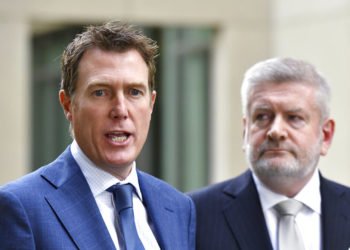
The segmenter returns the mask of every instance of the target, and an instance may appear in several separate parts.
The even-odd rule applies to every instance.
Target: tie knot
[[[120,212],[125,209],[128,208],[132,208],[133,206],[132,200],[133,190],[133,186],[130,184],[123,184],[125,185],[116,184],[107,189],[107,191],[111,192],[113,195],[115,203],[116,209]]]
[[[289,199],[279,203],[274,206],[275,210],[282,216],[290,215],[291,216],[296,216],[296,214],[300,211],[303,206],[304,205],[300,202],[294,199]]]

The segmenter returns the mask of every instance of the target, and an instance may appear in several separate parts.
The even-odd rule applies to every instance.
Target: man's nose
[[[267,132],[267,137],[271,140],[276,141],[285,140],[287,137],[286,125],[282,117],[276,116]]]
[[[124,95],[120,94],[114,97],[112,101],[112,106],[111,110],[110,115],[112,119],[127,119],[128,115],[128,111],[125,98]]]

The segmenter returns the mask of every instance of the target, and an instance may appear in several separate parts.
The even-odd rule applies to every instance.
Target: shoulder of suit
[[[227,193],[227,190],[229,190],[228,194],[229,193],[235,193],[235,192],[240,190],[243,186],[248,184],[249,183],[249,179],[251,179],[251,175],[249,171],[247,171],[242,174],[236,177],[220,182],[195,190],[189,193],[189,194],[194,200],[197,199],[201,199],[201,197],[206,198],[211,197],[215,197],[219,198],[218,195],[220,193]]]
[[[340,183],[334,181],[326,178],[321,175],[320,183],[321,185],[321,192],[325,192],[324,191],[336,193],[340,195],[345,195],[349,200],[350,198],[350,187]]]
[[[28,195],[31,197],[35,196],[47,191],[48,182],[42,178],[46,175],[59,176],[62,170],[62,166],[63,162],[62,159],[67,157],[67,150],[59,156],[56,160],[29,173],[23,176],[0,187],[0,190],[12,193],[20,196],[24,196]]]
[[[138,173],[139,180],[140,186],[142,182],[143,183],[146,185],[148,184],[153,186],[161,190],[165,193],[170,196],[173,195],[185,196],[184,194],[175,187],[171,185],[165,181],[147,173],[137,169]]]

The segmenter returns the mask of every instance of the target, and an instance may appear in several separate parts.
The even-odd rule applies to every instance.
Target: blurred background
[[[88,24],[98,24],[113,19],[126,21],[141,27],[147,35],[158,41],[161,50],[158,60],[157,83],[158,94],[149,139],[138,161],[138,167],[169,182],[184,192],[236,176],[247,168],[242,150],[242,129],[240,95],[240,87],[244,71],[258,61],[277,56],[290,56],[306,60],[312,63],[326,76],[333,90],[332,114],[336,121],[336,132],[332,147],[328,155],[321,160],[320,167],[323,175],[350,186],[350,158],[347,153],[350,148],[350,1],[342,0],[247,0],[243,1],[233,0],[98,0],[64,0],[58,1],[36,0],[0,0],[0,74],[1,80],[0,117],[0,185],[17,178],[54,160],[71,142],[68,130],[68,124],[59,105],[58,96],[60,77],[60,55],[67,44]]]

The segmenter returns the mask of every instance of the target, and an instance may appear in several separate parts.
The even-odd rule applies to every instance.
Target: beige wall
[[[244,71],[255,62],[271,56],[287,55],[308,59],[321,69],[331,81],[334,91],[334,96],[332,106],[337,123],[337,133],[332,150],[323,162],[321,167],[324,173],[343,183],[350,184],[350,172],[345,170],[350,160],[345,156],[350,136],[348,130],[350,120],[345,113],[350,101],[347,95],[349,89],[346,59],[350,53],[349,28],[350,11],[347,1],[310,1],[310,7],[303,1],[267,1],[248,0],[244,1],[232,0],[179,0],[175,1],[165,0],[133,0],[77,1],[67,0],[57,1],[35,0],[0,1],[0,64],[2,97],[0,103],[1,126],[0,157],[0,184],[16,178],[29,171],[30,139],[30,85],[29,44],[31,32],[70,22],[86,23],[112,19],[121,19],[142,24],[167,26],[176,25],[190,26],[197,25],[211,26],[218,31],[213,47],[213,77],[211,81],[212,111],[210,115],[211,129],[211,182],[221,181],[239,173],[245,168],[244,156],[241,149],[242,135],[239,89]]]
[[[350,143],[350,97],[349,99],[350,90],[350,2],[343,0],[328,1],[324,0],[314,0],[310,1],[294,0],[277,1],[273,4],[274,8],[272,20],[273,38],[273,50],[270,55],[277,56],[290,56],[302,58],[311,62],[321,71],[331,84],[332,90],[332,104],[331,102],[332,115],[336,121],[336,131],[332,146],[327,156],[321,159],[320,169],[325,176],[332,178],[345,184],[350,185],[350,159],[349,155]]]

